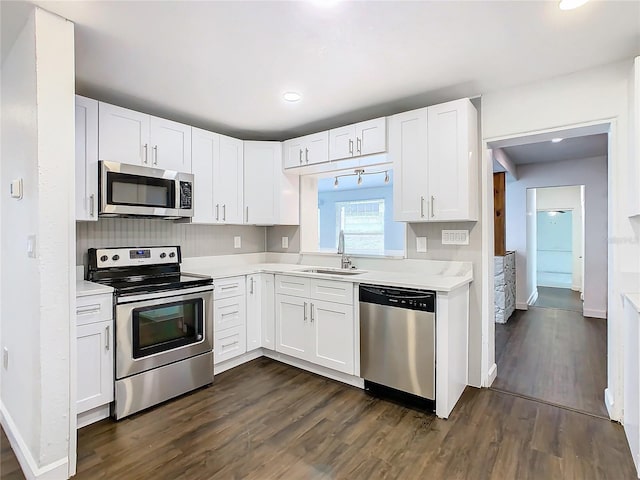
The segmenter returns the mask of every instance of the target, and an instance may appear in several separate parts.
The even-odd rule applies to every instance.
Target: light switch
[[[241,236],[234,236],[234,248],[241,248]]]
[[[469,230],[442,230],[442,245],[469,245]]]
[[[427,237],[416,237],[416,251],[419,253],[426,253],[427,251]]]
[[[12,180],[10,186],[10,193],[12,198],[21,199],[23,196],[23,182],[22,177],[18,179]]]
[[[285,249],[289,247],[289,240],[287,236],[283,236],[282,239],[282,248],[286,248]]]

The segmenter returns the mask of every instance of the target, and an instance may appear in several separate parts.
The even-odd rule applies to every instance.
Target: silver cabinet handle
[[[309,156],[308,154],[309,152],[308,148],[305,148],[305,158],[307,165],[309,162]]]
[[[105,346],[106,350],[109,350],[110,348],[110,327],[108,324],[105,328]]]
[[[147,164],[148,162],[148,144],[145,143],[143,147],[144,149],[144,163]]]
[[[352,156],[353,154],[353,140],[351,139],[349,139],[349,152]]]
[[[246,206],[246,221],[248,224],[249,220],[249,206]]]
[[[420,199],[420,217],[423,218],[424,216],[424,196],[421,196]]]
[[[307,317],[307,302],[304,302],[304,320],[306,323]]]
[[[435,205],[434,207],[435,201],[435,196],[432,195],[431,198],[431,206],[430,204],[431,210],[431,217],[433,218],[435,215]]]
[[[215,218],[217,222],[219,219],[219,204],[216,204],[215,208],[216,210]]]
[[[223,211],[223,216],[222,220],[225,221],[226,221],[226,204],[224,204],[222,205]]]
[[[301,164],[303,163],[302,154],[303,153],[302,149],[299,149],[299,163]]]
[[[156,165],[158,164],[158,148],[156,144],[153,148],[154,152],[154,159],[153,164]]]
[[[315,304],[311,303],[311,316],[310,316],[312,324],[314,321],[314,305]]]
[[[250,290],[250,294],[253,294],[254,292],[254,279],[255,278],[251,277]]]
[[[101,309],[100,304],[94,304],[85,306],[77,307],[76,308],[76,315],[82,315],[95,313],[100,312]]]
[[[358,136],[357,139],[357,150],[358,154],[361,154],[361,151],[362,141]]]
[[[90,204],[90,216],[93,217],[94,217],[95,196],[94,194],[91,194],[89,198]]]
[[[222,344],[222,348],[224,348],[235,345],[239,343],[240,342],[236,340],[236,341],[230,343]]]

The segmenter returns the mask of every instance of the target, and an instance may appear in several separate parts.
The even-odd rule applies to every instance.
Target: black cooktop
[[[113,287],[117,296],[173,290],[180,290],[193,287],[210,285],[214,282],[211,277],[185,273],[178,273],[155,276],[150,276],[140,275],[116,278],[105,278],[92,280],[96,282]]]

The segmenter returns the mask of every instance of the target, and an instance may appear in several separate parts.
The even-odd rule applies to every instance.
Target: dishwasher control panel
[[[413,310],[431,312],[435,312],[435,300],[436,296],[435,292],[409,289],[405,289],[373,285],[361,285],[359,293],[360,298],[360,302],[370,303]]]

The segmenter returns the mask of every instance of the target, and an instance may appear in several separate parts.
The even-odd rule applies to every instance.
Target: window
[[[362,184],[358,185],[356,176],[340,177],[338,185],[334,185],[335,177],[322,178],[318,180],[318,251],[336,252],[340,230],[344,232],[346,253],[370,255],[404,255],[405,223],[393,222],[393,180],[392,173],[389,169],[389,183],[384,182],[384,174],[363,176]]]

